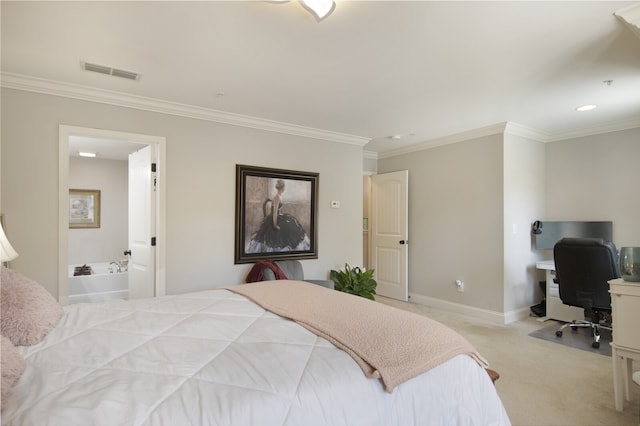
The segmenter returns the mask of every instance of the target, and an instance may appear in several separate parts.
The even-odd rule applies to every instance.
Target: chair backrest
[[[563,238],[555,244],[553,252],[555,264],[556,277],[558,281],[560,297],[564,304],[590,309],[611,310],[611,300],[607,281],[616,278],[620,277],[615,245],[598,238]]]
[[[302,265],[299,261],[295,260],[285,260],[283,261],[276,261],[275,263],[290,280],[304,280],[304,275]],[[263,280],[275,280],[275,276],[272,270],[268,268],[263,268]]]

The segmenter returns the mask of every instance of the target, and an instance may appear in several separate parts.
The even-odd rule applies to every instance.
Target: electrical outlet
[[[458,291],[460,292],[464,292],[464,282],[458,279],[458,280],[455,281],[456,286]]]

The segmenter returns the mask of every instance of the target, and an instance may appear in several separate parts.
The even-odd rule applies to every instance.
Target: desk
[[[623,411],[623,395],[628,402],[631,398],[630,385],[632,379],[633,361],[640,362],[640,332],[638,332],[638,324],[640,324],[640,283],[628,282],[621,279],[615,279],[609,281],[612,304],[613,337],[612,348],[613,373],[614,389],[614,400],[616,410]]]
[[[584,310],[580,308],[563,304],[563,303],[559,295],[559,285],[553,281],[555,277],[555,264],[553,260],[544,260],[536,263],[536,268],[546,271],[546,293],[545,297],[546,301],[546,315],[544,319],[552,319],[566,322],[570,322],[574,320],[580,320],[584,319]]]

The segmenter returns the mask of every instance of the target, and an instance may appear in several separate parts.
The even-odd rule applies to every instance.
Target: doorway
[[[124,168],[124,173],[127,173],[129,154],[142,150],[152,152],[155,171],[154,176],[149,178],[150,191],[155,203],[145,214],[147,218],[144,222],[158,244],[150,252],[150,268],[147,281],[142,284],[148,288],[142,290],[138,287],[133,294],[149,296],[165,295],[165,281],[164,270],[165,248],[163,243],[165,231],[164,180],[165,138],[155,136],[79,127],[60,125],[59,130],[59,247],[58,298],[60,303],[64,305],[70,303],[71,260],[78,262],[78,252],[71,252],[70,244],[77,242],[78,233],[70,234],[69,223],[70,210],[69,205],[69,182],[78,183],[78,178],[75,174],[70,180],[70,166],[80,164],[85,164],[85,168],[92,169],[92,164],[107,164],[108,170]],[[130,249],[130,235],[131,212],[118,211],[127,209],[123,206],[129,205],[129,209],[136,204],[126,200],[130,197],[127,184],[128,178],[124,176],[125,186],[109,187],[110,200],[106,206],[104,196],[100,210],[104,212],[102,220],[104,235],[107,231],[104,213],[111,216],[114,222],[125,220],[119,231],[120,238],[106,241],[114,241],[123,246],[122,250],[111,247],[106,265],[110,267],[108,272],[119,272],[127,262],[110,265],[109,260],[115,261],[129,259],[123,252]],[[82,163],[77,153],[80,151],[94,153],[103,163]],[[93,239],[99,232],[83,234],[93,237],[82,240],[87,244],[96,243]],[[95,258],[101,250],[93,250],[87,245],[85,251],[91,252]],[[99,301],[103,297],[110,297],[107,290],[104,295],[97,294],[94,299]],[[72,284],[74,291],[78,283],[74,280]],[[111,181],[108,175],[104,181]],[[140,275],[138,270],[136,275],[139,279]],[[135,223],[141,223],[138,218]],[[72,228],[71,232],[78,231]]]

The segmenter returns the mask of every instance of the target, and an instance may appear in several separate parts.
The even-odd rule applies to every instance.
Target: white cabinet
[[[637,326],[640,326],[640,283],[628,282],[621,279],[609,280],[612,308],[613,334],[613,343],[619,346],[640,350],[640,331]]]
[[[582,308],[566,305],[561,301],[559,293],[559,284],[554,282],[555,276],[555,265],[553,260],[544,260],[536,263],[536,268],[546,270],[546,318],[566,322],[570,322],[574,320],[580,320],[584,319],[584,311]]]
[[[628,282],[621,279],[614,279],[609,282],[612,305],[612,313],[613,333],[612,352],[615,408],[619,411],[623,411],[623,394],[626,400],[630,400],[631,394],[630,389],[631,377],[633,370],[633,362],[640,362],[640,332],[638,328],[640,321],[640,283]]]

